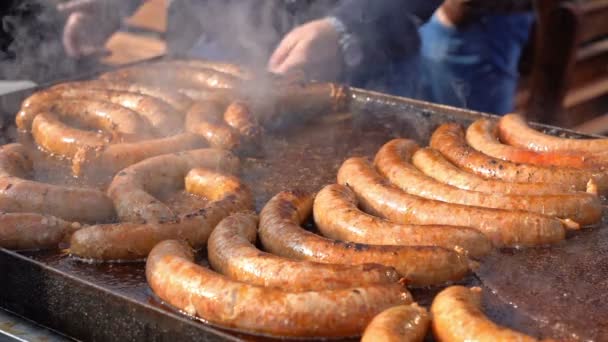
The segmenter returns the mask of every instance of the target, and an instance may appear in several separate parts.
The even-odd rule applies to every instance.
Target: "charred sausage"
[[[571,167],[580,169],[591,168],[601,168],[608,165],[608,155],[602,159],[599,155],[584,155],[574,152],[539,152],[503,144],[498,139],[496,129],[496,123],[487,119],[479,119],[471,124],[466,131],[466,140],[469,145],[475,149],[483,153],[492,157],[516,163],[532,164],[542,166],[550,166]]]
[[[394,139],[383,146],[375,156],[375,165],[377,170],[391,182],[409,194],[444,202],[491,208],[529,211],[551,216],[569,219],[584,225],[597,223],[601,219],[602,213],[601,203],[597,195],[583,192],[575,192],[567,194],[561,194],[537,196],[530,196],[499,194],[491,194],[460,189],[438,182],[422,173],[410,164],[411,155],[420,147],[413,141],[405,139]]]
[[[384,245],[438,246],[459,251],[463,251],[474,258],[481,258],[492,250],[491,242],[481,233],[474,229],[466,227],[427,225],[423,226],[415,225],[398,224],[370,215],[359,210],[356,197],[350,188],[336,184],[326,186],[315,196],[313,213],[316,225],[321,233],[329,238],[360,243],[368,243]]]
[[[92,189],[69,187],[47,184],[25,179],[32,170],[32,163],[24,146],[20,144],[10,144],[0,147],[0,211],[6,212],[35,213],[54,216],[69,221],[75,221],[87,223],[95,223],[109,221],[115,216],[112,203],[108,197],[100,191]]]
[[[360,335],[367,324],[375,315],[388,307],[411,302],[411,297],[407,291],[397,283],[374,285],[347,289],[303,292],[292,293],[273,288],[267,288],[231,280],[208,269],[194,264],[194,256],[189,246],[182,242],[174,241],[164,241],[156,246],[151,252],[146,265],[146,277],[153,292],[165,302],[189,314],[198,316],[211,323],[248,332],[277,336],[308,337],[344,337]]]
[[[124,223],[90,226],[77,231],[70,240],[70,253],[75,256],[86,259],[93,259],[110,261],[127,260],[139,260],[145,258],[153,247],[158,243],[167,239],[178,239],[186,241],[195,248],[205,247],[208,238],[215,226],[224,218],[232,213],[252,209],[253,201],[250,190],[236,178],[209,170],[199,169],[193,169],[187,175],[185,181],[186,190],[210,199],[210,203],[198,211],[179,216],[176,220],[163,223]]]
[[[522,116],[515,114],[508,114],[501,118],[498,125],[498,134],[501,141],[513,146],[539,152],[552,152],[556,151],[565,152],[576,152],[584,154],[608,152],[608,139],[574,139],[562,138],[545,134],[530,128]]]
[[[377,341],[390,342],[420,342],[424,340],[431,321],[429,314],[425,309],[414,303],[409,305],[401,305],[390,308],[384,311],[375,317],[366,328],[361,340],[361,342],[373,342]]]
[[[191,133],[183,133],[169,137],[156,139],[144,140],[138,142],[114,144],[100,147],[90,146],[85,146],[80,148],[72,160],[72,170],[73,174],[78,176],[83,174],[103,176],[108,175],[113,175],[117,172],[129,166],[145,159],[164,154],[173,153],[203,147],[204,143],[200,137]]]
[[[433,317],[432,324],[433,334],[438,341],[452,342],[471,341],[516,341],[529,342],[538,341],[535,338],[496,324],[488,319],[481,309],[481,288],[478,287],[468,288],[461,286],[451,286],[439,293],[434,299],[431,308],[431,313]]]
[[[395,270],[384,266],[371,264],[355,265],[339,265],[293,260],[284,258],[260,251],[253,245],[256,241],[258,218],[253,212],[240,212],[232,215],[221,221],[211,234],[207,247],[209,264],[217,271],[234,280],[266,287],[273,287],[293,292],[327,290],[363,286],[372,284],[389,283],[398,281],[399,277]]]
[[[26,250],[52,248],[57,248],[59,244],[66,241],[71,235],[71,234],[82,226],[78,223],[74,222],[72,223],[64,221],[53,216],[30,213],[6,213],[0,212],[0,247],[16,250]]]
[[[489,179],[485,179],[475,174],[462,170],[447,160],[438,151],[428,148],[422,148],[415,152],[412,158],[412,163],[421,171],[425,174],[440,182],[462,189],[493,194],[498,193],[520,195],[542,195],[571,192],[570,186],[563,184],[533,183],[526,183],[506,182],[499,180]]]
[[[530,246],[541,245],[559,242],[565,238],[565,230],[562,222],[556,219],[535,213],[467,206],[431,200],[411,195],[399,189],[377,173],[369,162],[362,158],[350,158],[343,163],[338,172],[338,183],[349,186],[355,193],[363,210],[369,213],[383,217],[398,223],[411,224],[424,224],[454,225],[468,227],[472,227],[481,231],[497,246]]]
[[[162,191],[176,191],[184,186],[184,178],[192,168],[204,167],[222,172],[234,173],[238,168],[238,158],[227,151],[216,149],[200,149],[191,151],[172,154],[166,154],[146,159],[122,170],[116,175],[107,190],[108,195],[113,201],[119,219],[124,222],[163,222],[175,219],[177,216],[163,203],[153,196]]]
[[[457,280],[465,276],[469,270],[469,261],[467,257],[453,251],[439,247],[421,246],[393,246],[360,244],[330,239],[319,236],[300,227],[300,223],[304,221],[310,214],[312,207],[312,195],[296,191],[279,193],[266,204],[260,215],[260,222],[259,235],[264,248],[271,253],[290,258],[328,263],[356,264],[375,263],[393,267],[410,283],[416,285],[442,284],[448,281]]]
[[[461,126],[456,124],[443,124],[436,129],[431,138],[430,146],[440,152],[450,161],[459,167],[488,179],[498,179],[511,182],[549,183],[568,184],[575,190],[585,191],[590,181],[595,182],[601,194],[608,192],[608,173],[597,170],[581,170],[569,168],[543,167],[532,165],[518,164],[493,158],[475,150],[466,143],[464,132]]]

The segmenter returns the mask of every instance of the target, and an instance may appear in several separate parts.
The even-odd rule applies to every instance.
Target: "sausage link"
[[[341,337],[358,336],[373,317],[383,310],[394,305],[411,303],[411,296],[399,283],[373,285],[348,289],[301,292],[293,293],[274,288],[267,288],[231,280],[208,269],[195,264],[193,253],[185,243],[176,241],[164,241],[156,246],[151,252],[146,265],[146,275],[148,283],[155,294],[165,302],[191,315],[196,315],[211,323],[241,331],[275,336],[308,337]]]
[[[222,109],[213,101],[199,101],[192,106],[186,115],[185,126],[187,131],[200,135],[212,146],[232,150],[240,144],[239,137],[237,133],[223,121],[221,114]]]
[[[487,193],[496,193],[520,195],[543,195],[572,192],[569,185],[562,184],[534,183],[525,183],[507,182],[491,179],[485,179],[475,174],[462,170],[447,160],[438,151],[428,148],[422,148],[415,152],[412,157],[412,163],[425,174],[440,182],[462,189]]]
[[[234,173],[238,168],[238,158],[227,151],[216,149],[201,149],[192,151],[162,155],[143,160],[124,169],[116,175],[107,190],[108,195],[113,201],[119,220],[126,222],[163,222],[175,219],[176,215],[171,209],[155,197],[155,194],[165,191],[176,191],[184,186],[184,179],[191,169],[199,167],[205,167],[222,172]]]
[[[64,220],[91,223],[105,222],[113,219],[115,215],[112,203],[106,195],[98,190],[54,185],[24,179],[32,170],[32,163],[24,146],[20,144],[10,144],[0,147],[0,211],[7,212],[17,212],[22,213],[29,212],[55,216]]]
[[[599,154],[591,155],[584,155],[574,152],[539,152],[503,144],[498,140],[496,123],[487,119],[479,119],[471,124],[466,131],[466,140],[469,145],[480,152],[495,158],[516,163],[522,163],[543,166],[549,166],[570,167],[579,169],[600,168],[605,167],[608,163],[608,155],[602,158]]]
[[[154,85],[162,85],[168,83],[175,87],[198,88],[208,88],[212,89],[219,88],[237,88],[241,81],[238,78],[212,69],[196,68],[189,67],[182,65],[174,65],[163,68],[158,68],[152,65],[141,65],[128,67],[113,71],[107,72],[100,76],[100,79],[108,81],[118,80],[121,81],[130,81]]]
[[[599,191],[603,194],[608,192],[608,173],[597,170],[581,170],[569,168],[547,167],[512,163],[491,157],[479,152],[467,145],[462,127],[456,124],[443,124],[436,129],[431,138],[430,146],[443,154],[446,158],[457,166],[486,178],[495,179],[512,182],[549,183],[558,183],[570,185],[574,190],[585,191],[591,179],[597,184]]]
[[[134,111],[147,120],[147,121],[157,134],[164,136],[175,134],[182,128],[183,122],[183,116],[171,106],[162,100],[147,95],[131,92],[104,89],[100,89],[81,87],[67,83],[59,87],[57,86],[45,91],[48,95],[50,101],[61,101],[67,99],[86,99],[102,101],[113,103],[124,107]]]
[[[500,209],[529,211],[551,216],[570,219],[583,225],[593,224],[599,222],[602,216],[602,207],[598,195],[582,192],[537,196],[530,196],[499,194],[491,194],[460,189],[438,182],[422,173],[409,163],[412,155],[419,147],[415,142],[405,139],[394,139],[383,146],[376,155],[375,160],[376,167],[380,174],[384,176],[395,185],[409,194],[439,201],[466,205]]]
[[[538,341],[535,338],[496,324],[488,319],[481,309],[481,288],[478,287],[468,288],[461,286],[450,286],[438,294],[434,299],[431,308],[431,313],[433,317],[432,324],[432,328],[434,336],[438,341],[453,342],[470,341],[514,341],[529,342]]]
[[[410,195],[391,184],[377,173],[369,162],[362,158],[350,158],[343,163],[338,172],[338,183],[349,186],[354,192],[359,200],[361,208],[371,214],[383,217],[398,223],[427,225],[432,224],[472,227],[479,230],[489,238],[495,246],[534,246],[559,242],[565,238],[565,230],[562,222],[557,219],[530,212],[474,207],[437,201]]]
[[[259,142],[262,134],[262,128],[257,121],[251,112],[250,108],[243,102],[235,101],[227,107],[224,113],[223,118],[226,123],[240,134],[241,140],[247,144],[255,144]]]
[[[252,244],[256,242],[258,218],[253,212],[240,212],[232,215],[221,221],[211,234],[207,246],[209,262],[212,268],[230,278],[243,282],[266,287],[274,287],[292,292],[313,291],[366,286],[372,284],[391,283],[399,280],[399,276],[393,268],[373,264],[353,265],[340,265],[291,260],[260,251]]]
[[[253,205],[252,195],[249,189],[234,177],[220,174],[209,170],[197,169],[190,171],[185,179],[186,189],[193,192],[197,195],[210,198],[211,202],[200,210],[195,212],[179,216],[177,220],[164,223],[123,223],[91,226],[81,229],[72,236],[70,243],[70,253],[81,258],[111,261],[128,260],[139,260],[146,257],[152,248],[158,243],[164,240],[173,239],[185,240],[195,248],[201,248],[205,246],[212,231],[221,220],[233,213],[252,209]],[[209,192],[202,192],[206,189],[214,189]]]
[[[466,227],[427,225],[426,226],[398,224],[367,214],[359,210],[356,197],[350,188],[336,184],[326,186],[315,197],[313,208],[315,222],[320,232],[325,236],[335,239],[360,243],[369,243],[383,245],[422,246],[437,246],[458,251],[464,250],[466,254],[475,258],[480,258],[489,253],[492,248],[490,241],[481,233],[474,229]]]
[[[312,206],[312,196],[301,192],[281,192],[271,199],[263,209],[260,215],[260,222],[259,235],[264,248],[271,253],[290,258],[337,264],[357,264],[374,263],[393,267],[409,282],[414,285],[435,285],[461,279],[469,272],[469,259],[465,256],[450,250],[439,247],[423,246],[402,246],[372,245],[346,242],[325,238],[303,229],[299,224],[305,220],[310,214]]]
[[[70,87],[82,89],[105,89],[115,91],[122,91],[142,94],[156,98],[170,105],[174,110],[183,115],[191,105],[192,101],[189,97],[185,96],[174,90],[167,87],[146,85],[141,83],[117,81],[90,80],[86,81],[72,82],[58,84],[50,89],[62,89],[66,87]]]
[[[74,121],[88,128],[97,129],[113,134],[115,137],[128,136],[146,136],[150,129],[149,124],[145,121],[135,112],[129,109],[113,103],[98,100],[86,99],[58,99],[47,92],[42,91],[34,94],[26,101],[29,105],[23,105],[16,118],[17,127],[23,130],[30,131],[34,119],[40,112],[49,112],[54,114],[61,119]]]
[[[431,321],[429,314],[425,309],[415,303],[408,305],[401,305],[390,308],[384,311],[375,317],[366,328],[362,337],[361,342],[374,342],[378,341],[389,342],[420,342],[424,340]]]
[[[545,134],[531,128],[522,116],[515,114],[508,114],[501,118],[498,125],[498,133],[500,140],[507,144],[517,147],[539,152],[575,152],[585,154],[600,153],[604,153],[608,152],[608,139],[576,139],[562,138]]]
[[[153,64],[159,66],[172,66],[176,65],[181,66],[185,66],[191,68],[198,68],[209,69],[226,74],[228,74],[241,79],[250,80],[254,78],[254,73],[250,70],[240,65],[222,62],[198,59],[176,59],[172,60],[162,61]]]
[[[52,248],[57,248],[59,244],[65,241],[75,231],[81,227],[80,224],[67,222],[53,216],[30,213],[8,213],[0,212],[0,247],[16,250],[26,250]]]
[[[170,137],[139,141],[140,142],[114,144],[101,147],[92,147],[82,146],[75,155],[72,160],[72,171],[74,175],[93,174],[100,176],[109,175],[113,175],[117,172],[127,167],[145,159],[164,154],[173,153],[202,147],[204,143],[200,137],[191,133],[182,133]]]

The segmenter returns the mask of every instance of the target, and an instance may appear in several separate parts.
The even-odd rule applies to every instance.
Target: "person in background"
[[[530,0],[445,0],[428,22],[419,28],[421,43],[420,51],[422,67],[421,79],[423,91],[422,98],[429,101],[491,113],[504,114],[513,110],[513,105],[518,79],[518,63],[523,49],[528,39],[533,22],[532,5]]]

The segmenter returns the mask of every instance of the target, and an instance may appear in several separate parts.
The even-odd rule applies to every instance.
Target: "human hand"
[[[342,57],[339,44],[340,36],[328,19],[319,19],[305,24],[295,28],[284,37],[270,58],[268,64],[268,69],[272,72],[283,74],[289,74],[300,71],[306,74],[308,78],[319,80],[330,81],[336,80],[340,74],[342,69]]]
[[[119,29],[122,19],[120,7],[121,2],[102,0],[71,0],[58,4],[58,11],[68,16],[63,31],[62,41],[66,52],[69,56],[74,58],[91,57],[100,57],[108,55],[110,53],[103,45],[112,34]],[[121,1],[125,4],[129,1]]]

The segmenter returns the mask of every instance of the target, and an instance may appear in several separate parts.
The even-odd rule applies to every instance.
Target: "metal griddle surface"
[[[143,263],[119,264],[87,264],[58,252],[43,252],[15,253],[0,249],[0,306],[81,339],[109,340],[230,339],[264,339],[213,328],[183,316],[159,302],[150,291],[145,280]],[[490,257],[475,277],[468,278],[464,284],[484,286],[484,306],[491,317],[498,322],[529,333],[562,338],[573,337],[601,340],[607,338],[606,315],[608,311],[608,234],[603,227],[584,232],[556,247],[519,251],[501,251]],[[317,192],[323,185],[335,182],[336,171],[344,159],[351,156],[372,156],[382,144],[394,137],[409,137],[425,145],[437,124],[450,121],[466,124],[483,114],[361,91],[354,91],[354,104],[350,113],[330,114],[267,136],[263,145],[261,157],[245,158],[241,177],[254,189],[257,210],[280,190],[297,188]],[[437,289],[420,289],[412,291],[419,302],[428,305]],[[558,130],[554,133],[573,134]]]

